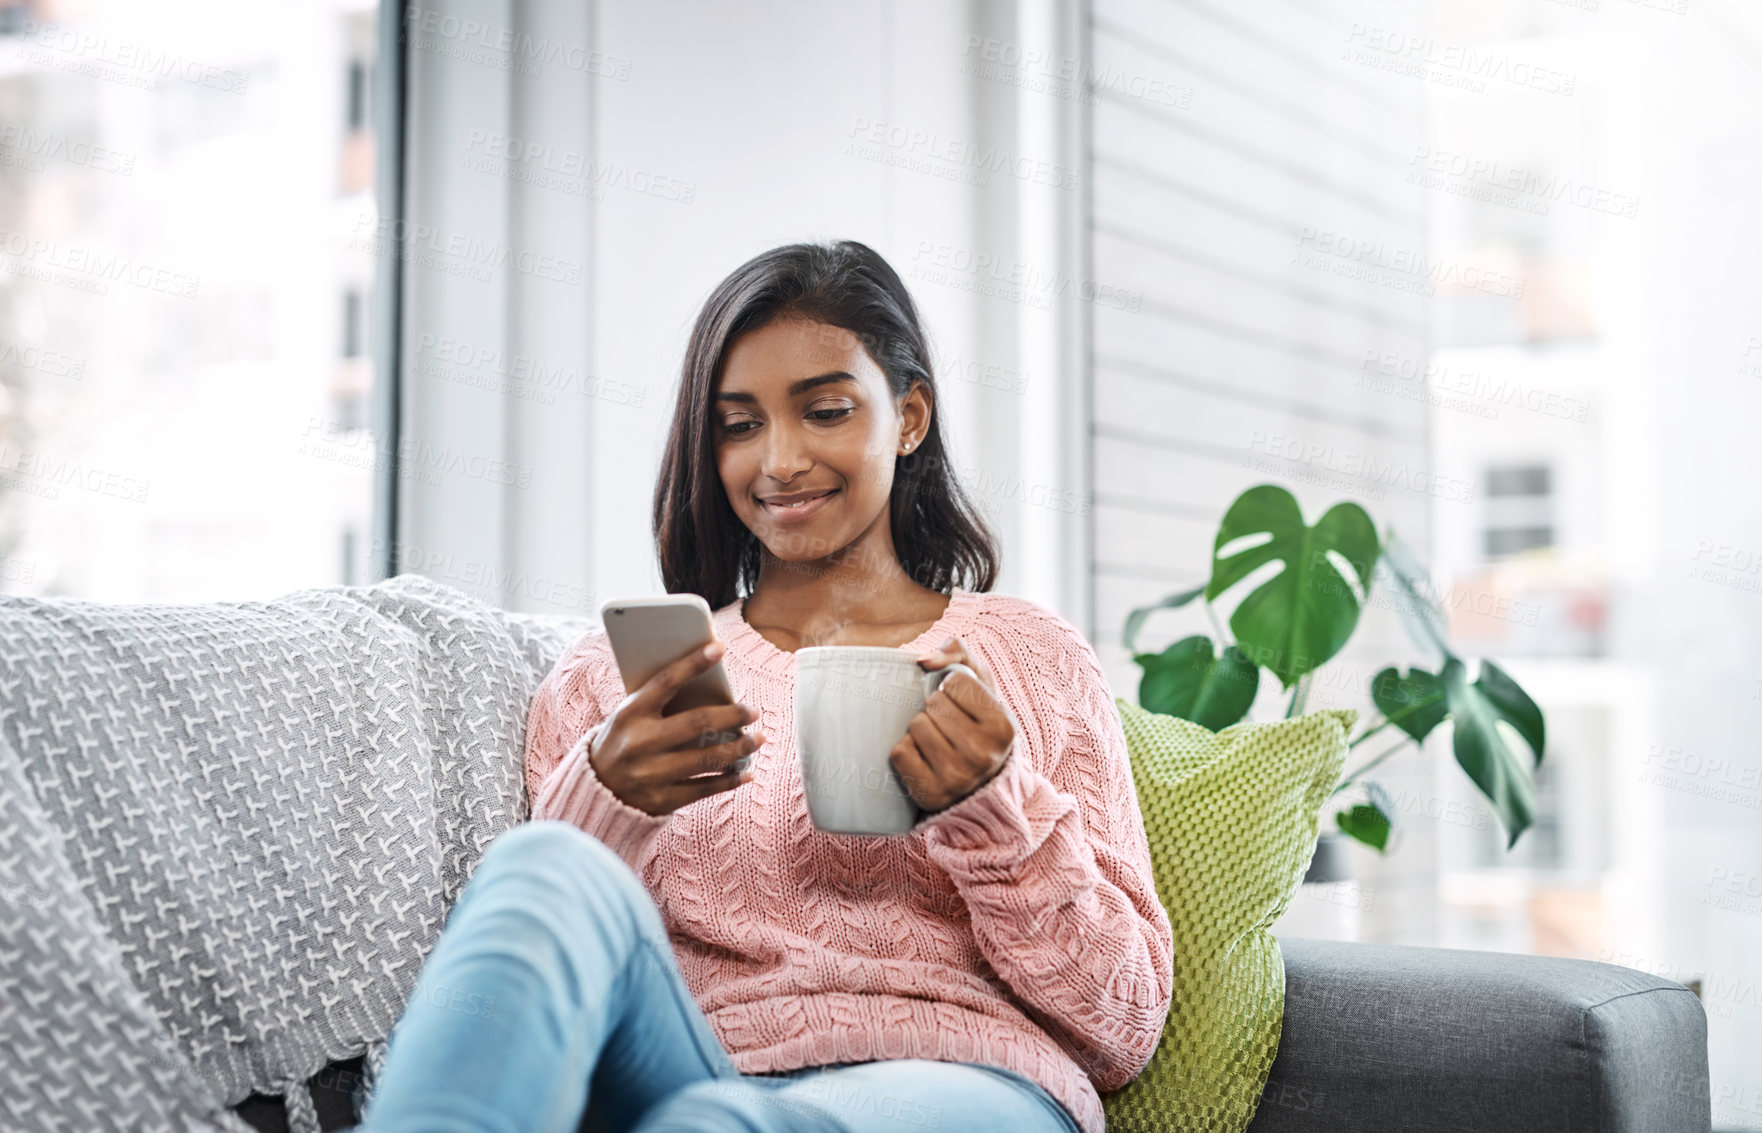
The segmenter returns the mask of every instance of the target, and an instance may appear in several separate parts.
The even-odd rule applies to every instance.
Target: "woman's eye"
[[[808,412],[806,416],[810,419],[826,422],[836,420],[855,412],[854,407],[830,407]],[[722,427],[723,434],[730,436],[740,436],[759,427],[760,422],[748,419],[726,422]]]

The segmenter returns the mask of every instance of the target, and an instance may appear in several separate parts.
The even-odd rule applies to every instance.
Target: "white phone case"
[[[659,670],[715,639],[711,611],[705,599],[696,594],[686,593],[607,601],[599,609],[627,693],[635,692]],[[672,715],[699,706],[734,703],[734,698],[720,659],[681,688],[662,710],[662,715]],[[747,755],[735,764],[743,770],[751,760]],[[717,742],[726,742],[740,735],[737,729]]]

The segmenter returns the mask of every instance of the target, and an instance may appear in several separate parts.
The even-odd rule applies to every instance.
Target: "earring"
[[[907,452],[911,451],[912,446],[912,442],[906,442],[904,447]]]

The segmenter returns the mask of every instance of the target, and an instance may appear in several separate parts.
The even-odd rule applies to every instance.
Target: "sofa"
[[[63,1019],[0,1002],[0,1126],[30,1130],[148,1126],[102,1113],[107,1098],[139,1098],[141,1072],[114,1073],[101,1098],[92,1091],[93,1074],[149,1066],[166,1115],[209,1107],[212,1121],[231,1130],[338,1129],[353,1124],[386,1030],[482,846],[526,814],[520,767],[526,703],[563,648],[593,624],[590,619],[504,613],[437,582],[405,574],[370,587],[319,587],[270,602],[123,606],[55,599],[0,598],[0,744],[15,749],[7,816],[0,817],[0,896],[41,925],[0,924],[8,997],[51,1003]],[[1705,1013],[1689,988],[1639,971],[1590,961],[1286,938],[1286,1003],[1279,1050],[1250,1129],[1262,1133],[1332,1130],[1702,1132],[1711,1128]],[[334,942],[358,914],[391,916],[405,921],[374,921],[372,972],[356,979],[357,997],[325,994],[323,964],[281,953],[296,926]],[[127,821],[195,809],[191,827],[213,844],[199,856],[169,844],[136,861]],[[64,1031],[112,1029],[111,1018],[129,1023],[127,1061],[106,1039],[99,1071]],[[294,884],[342,839],[369,848],[337,866],[354,885]],[[51,969],[71,938],[81,950],[80,987]],[[407,852],[387,833],[417,845],[399,870],[374,869],[375,853]],[[223,1019],[229,1042],[207,1042],[198,1019]],[[248,963],[279,965],[282,978],[254,982]],[[251,876],[275,874],[281,913]],[[85,838],[119,839],[100,852],[80,852]],[[154,871],[152,903],[131,870]],[[236,806],[214,796],[232,774]],[[185,987],[180,965],[203,973]]]
[[[1630,969],[1602,963],[1505,954],[1294,938],[1281,941],[1286,967],[1286,1005],[1281,1044],[1249,1133],[1433,1133],[1571,1133],[1704,1133],[1711,1127],[1705,1017],[1699,1002],[1685,987]],[[342,1129],[353,1123],[352,1096],[364,1076],[360,1058],[331,1065],[311,1082],[325,1130]],[[275,1133],[287,1129],[280,1099],[256,1094],[236,1108],[255,1129]]]

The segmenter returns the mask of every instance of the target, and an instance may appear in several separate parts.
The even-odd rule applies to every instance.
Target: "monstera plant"
[[[1289,695],[1286,716],[1301,715],[1316,672],[1346,646],[1378,581],[1394,590],[1393,601],[1415,640],[1433,659],[1432,668],[1383,668],[1370,683],[1370,695],[1379,715],[1349,742],[1354,751],[1381,734],[1396,741],[1347,767],[1334,793],[1353,792],[1335,818],[1344,833],[1381,851],[1387,848],[1398,814],[1386,790],[1365,774],[1449,722],[1454,758],[1491,804],[1512,845],[1531,823],[1536,809],[1531,769],[1541,763],[1546,742],[1542,711],[1514,680],[1490,660],[1471,661],[1458,655],[1448,641],[1445,618],[1433,594],[1428,573],[1392,531],[1380,538],[1366,510],[1353,503],[1337,503],[1309,526],[1292,494],[1273,484],[1248,489],[1229,507],[1216,534],[1208,582],[1131,611],[1125,623],[1124,643],[1143,670],[1138,701],[1148,711],[1174,715],[1217,731],[1245,719],[1260,690],[1263,668]],[[1158,653],[1137,652],[1134,643],[1147,618],[1158,610],[1183,607],[1202,600],[1215,634],[1185,637]],[[1236,598],[1226,631],[1212,603],[1228,595]]]

